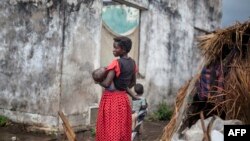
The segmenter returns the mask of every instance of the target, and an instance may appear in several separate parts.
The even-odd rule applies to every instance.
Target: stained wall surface
[[[94,107],[98,105],[101,95],[101,88],[95,84],[91,78],[91,72],[96,68],[100,66],[101,47],[101,36],[102,22],[101,18],[102,4],[102,0],[83,0],[79,1],[73,0],[0,0],[0,7],[0,97],[0,115],[4,115],[16,122],[25,123],[39,126],[46,127],[50,130],[57,129],[61,122],[57,114],[59,110],[64,112],[74,127],[82,127],[89,124],[90,120],[90,107]],[[146,3],[140,3],[140,0],[134,0],[132,5],[143,5],[144,9],[141,12],[140,27],[139,58],[139,69],[140,77],[138,81],[144,84],[145,90],[145,95],[148,100],[151,110],[155,109],[159,102],[165,101],[169,104],[173,104],[178,89],[190,78],[196,73],[201,59],[196,48],[196,36],[214,30],[219,26],[221,17],[221,0],[150,0]]]
[[[62,1],[54,0],[48,2],[44,0],[11,0],[4,0],[0,2],[1,19],[0,32],[1,39],[0,48],[0,91],[1,95],[0,100],[0,114],[8,117],[14,121],[35,125],[47,127],[53,129],[58,127],[59,119],[57,114],[59,110],[63,111],[68,117],[72,124],[80,126],[89,122],[88,115],[89,107],[97,104],[101,93],[99,88],[95,86],[90,74],[94,67],[99,65],[99,52],[101,20],[101,11],[102,1],[85,1],[77,2],[72,0]]]
[[[219,27],[221,18],[221,0],[212,1],[200,0],[155,0],[149,2],[149,10],[142,12],[141,25],[139,67],[140,73],[143,79],[140,79],[139,82],[143,83],[145,87],[145,94],[150,104],[151,110],[155,109],[160,102],[166,102],[171,105],[175,102],[176,94],[179,88],[197,72],[202,59],[196,47],[197,40],[196,39],[197,36],[214,30]]]

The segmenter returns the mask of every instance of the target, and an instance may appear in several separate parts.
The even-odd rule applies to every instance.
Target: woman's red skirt
[[[105,90],[102,96],[99,107],[98,112],[97,122],[96,131],[96,141],[131,141],[131,134],[132,130],[131,123],[132,125],[131,119],[132,121],[131,114],[131,109],[130,104],[127,93],[124,91],[116,91],[110,92],[112,91]]]

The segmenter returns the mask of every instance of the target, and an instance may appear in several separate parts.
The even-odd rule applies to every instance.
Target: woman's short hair
[[[129,53],[132,47],[132,42],[130,38],[123,36],[119,36],[121,37],[116,37],[115,36],[114,41],[118,43],[118,45],[122,48],[128,53]]]

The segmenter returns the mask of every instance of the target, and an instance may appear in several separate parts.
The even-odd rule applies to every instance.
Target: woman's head
[[[114,48],[113,52],[114,56],[122,56],[130,52],[132,46],[132,42],[130,38],[129,40],[129,38],[124,36],[119,36],[121,37],[116,37],[114,38],[114,42],[113,46]]]
[[[138,83],[134,86],[134,88],[135,92],[139,95],[142,95],[144,93],[144,89],[142,84]]]

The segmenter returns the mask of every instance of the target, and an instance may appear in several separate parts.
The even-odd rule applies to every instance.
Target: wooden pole
[[[204,139],[202,140],[209,141],[210,141],[205,127],[204,118],[203,111],[201,111],[200,114],[201,121],[201,125],[203,130],[204,135]]]
[[[58,112],[59,116],[63,122],[62,127],[63,125],[64,131],[69,141],[76,141],[76,136],[74,132],[69,123],[69,122],[66,117],[62,111],[60,111]]]

